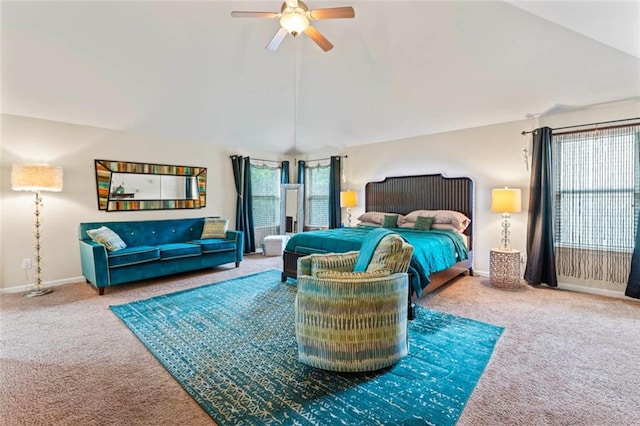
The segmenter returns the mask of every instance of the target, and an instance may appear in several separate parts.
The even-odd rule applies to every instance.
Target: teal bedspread
[[[429,283],[429,275],[448,268],[459,262],[468,258],[468,252],[462,236],[454,232],[441,230],[419,231],[406,228],[393,228],[392,231],[398,233],[410,244],[415,247],[410,266],[410,271],[412,286],[417,295],[420,296]],[[340,253],[360,249],[365,236],[373,227],[349,227],[299,233],[292,236],[286,246],[286,250],[304,254],[333,252]]]

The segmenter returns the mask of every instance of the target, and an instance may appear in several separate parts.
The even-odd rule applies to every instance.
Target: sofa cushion
[[[158,245],[161,260],[171,259],[201,255],[201,249],[199,245],[187,243],[171,243],[169,244],[164,244]]]
[[[201,239],[220,238],[226,238],[226,232],[228,229],[228,218],[205,218],[205,220],[201,236]]]
[[[131,265],[158,260],[160,257],[160,253],[158,247],[144,246],[133,246],[113,252],[109,252],[108,255],[109,267],[114,268]]]
[[[236,246],[235,241],[216,238],[209,239],[204,239],[189,241],[189,243],[200,245],[202,253],[210,253],[214,252],[235,250]]]

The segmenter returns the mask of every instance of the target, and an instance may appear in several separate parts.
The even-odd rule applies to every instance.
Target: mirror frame
[[[130,211],[180,209],[194,209],[206,207],[206,183],[207,169],[202,167],[183,166],[159,164],[154,164],[94,159],[98,205],[99,210],[109,211]],[[198,195],[197,199],[153,200],[136,200],[110,199],[110,192],[113,173],[128,173],[158,175],[189,176],[196,176]]]
[[[296,205],[297,219],[295,233],[303,232],[304,228],[304,184],[281,184],[280,213],[280,235],[286,235],[286,200],[287,190],[297,190],[297,207]]]

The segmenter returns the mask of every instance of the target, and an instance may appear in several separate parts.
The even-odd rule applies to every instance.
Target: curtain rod
[[[625,119],[615,120],[600,122],[577,125],[556,128],[552,128],[552,130],[561,130],[573,128],[593,126],[597,126],[603,124],[607,124],[623,122],[629,121],[640,120],[640,117],[636,117],[630,118]],[[522,135],[530,134],[536,131],[534,130],[531,131],[522,131],[521,134]]]
[[[333,157],[328,157],[330,158],[323,158],[317,159],[305,160],[303,160],[308,162],[319,161],[329,160]],[[345,156],[339,156],[337,157],[344,158],[348,158],[348,155],[343,155]]]
[[[250,157],[249,157],[251,161],[252,161],[270,162],[280,164],[281,162],[282,161],[274,160],[268,160]],[[245,158],[244,156],[240,155],[230,155],[230,158],[238,157]]]

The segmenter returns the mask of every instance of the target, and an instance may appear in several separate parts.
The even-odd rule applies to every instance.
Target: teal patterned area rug
[[[410,354],[394,366],[374,373],[335,373],[314,369],[298,362],[294,325],[294,309],[295,285],[280,283],[281,271],[273,270],[218,283],[121,305],[110,307],[182,386],[219,425],[452,425],[456,423],[487,364],[503,328],[469,319],[417,307],[415,320],[409,324]]]

